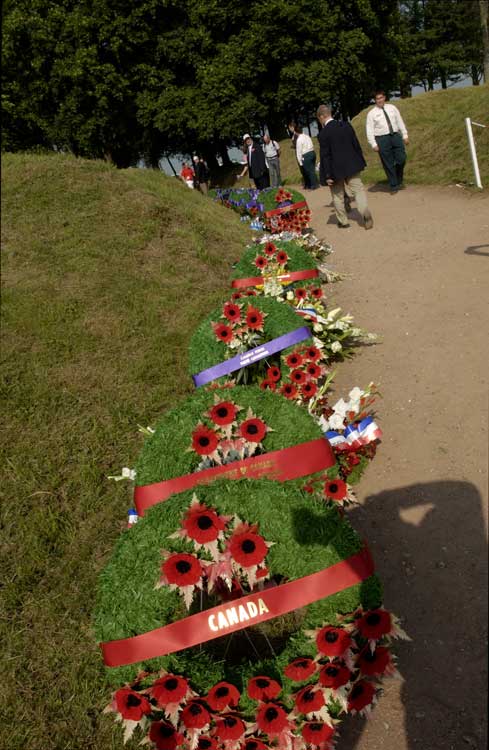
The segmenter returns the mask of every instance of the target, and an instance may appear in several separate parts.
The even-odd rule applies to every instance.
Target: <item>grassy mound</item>
[[[158,172],[138,170],[117,171],[104,163],[61,156],[6,155],[3,159],[2,185],[3,303],[3,379],[5,436],[3,442],[2,564],[5,615],[0,626],[5,662],[4,683],[9,684],[7,717],[0,729],[0,747],[15,750],[30,748],[110,748],[119,732],[99,714],[107,697],[103,666],[90,629],[95,581],[123,525],[120,511],[130,503],[129,488],[107,482],[106,475],[119,469],[122,456],[136,455],[142,442],[135,429],[137,422],[149,423],[194,388],[187,374],[187,346],[195,325],[220,300],[229,283],[230,263],[239,258],[250,233],[238,224],[235,214]]]

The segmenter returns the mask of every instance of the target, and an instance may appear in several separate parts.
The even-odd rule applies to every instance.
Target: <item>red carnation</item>
[[[261,269],[265,268],[268,264],[267,260],[264,256],[258,255],[255,260],[254,262],[256,267],[260,269]]]
[[[229,303],[225,303],[223,310],[224,316],[229,320],[235,322],[240,322],[240,315],[241,311],[239,306],[235,304]]]
[[[178,747],[180,747],[184,739],[183,735],[177,732],[173,725],[165,721],[156,721],[151,724],[149,735],[150,740],[156,745],[157,750],[174,750]]]
[[[217,718],[215,730],[216,734],[221,742],[232,741],[237,741],[243,736],[246,729],[244,722],[239,718],[231,714],[228,714],[224,716]]]
[[[320,653],[332,657],[341,656],[349,647],[351,643],[351,639],[349,635],[344,629],[331,626],[324,626],[318,633],[316,637],[316,645]]]
[[[311,363],[307,365],[306,370],[307,373],[311,378],[316,379],[321,375],[321,370],[319,366],[318,367],[315,363]]]
[[[295,705],[298,712],[304,714],[317,713],[325,704],[324,696],[321,690],[313,690],[311,686],[309,685],[298,692],[295,697]]]
[[[375,687],[372,683],[365,680],[357,681],[348,697],[348,711],[360,711],[371,704],[376,692]]]
[[[284,673],[288,678],[294,681],[300,682],[307,679],[315,673],[316,669],[315,662],[310,658],[299,658],[301,657],[295,659],[285,668]]]
[[[230,424],[235,420],[237,412],[235,405],[231,402],[223,401],[213,406],[210,411],[209,415],[213,422],[218,425],[223,426]]]
[[[358,629],[363,637],[368,639],[377,640],[383,636],[391,632],[392,624],[390,613],[385,610],[379,608],[367,612],[356,623]]]
[[[317,387],[314,383],[308,382],[303,385],[301,389],[301,393],[303,397],[303,398],[307,400],[311,398],[315,395],[317,391]]]
[[[230,553],[235,562],[244,568],[253,567],[261,564],[267,555],[268,549],[264,539],[258,534],[251,532],[245,532],[243,533],[233,534],[228,543]]]
[[[198,701],[190,701],[181,712],[180,719],[187,729],[201,729],[210,723],[211,716],[202,703]]]
[[[303,361],[303,359],[301,355],[297,352],[292,352],[291,354],[286,357],[286,362],[287,366],[291,368],[295,368],[301,365]]]
[[[307,295],[307,290],[303,288],[299,288],[295,290],[295,295],[297,299],[302,300],[306,299]]]
[[[247,312],[246,319],[246,324],[250,329],[255,330],[263,329],[264,316],[261,311],[255,308],[250,305]]]
[[[231,327],[227,325],[223,324],[214,324],[213,326],[216,337],[221,341],[225,343],[229,343],[233,337],[233,333]]]
[[[347,485],[342,479],[336,479],[325,482],[324,487],[324,495],[328,498],[335,500],[344,500],[347,496]]]
[[[169,556],[162,566],[163,573],[168,583],[176,585],[180,587],[192,586],[198,583],[202,576],[202,571],[201,564],[198,558],[191,554],[185,553],[176,553]]]
[[[214,431],[202,424],[199,424],[193,432],[192,435],[192,449],[201,455],[209,455],[217,448],[218,442],[218,436]]]
[[[297,384],[301,384],[305,382],[306,380],[306,376],[304,372],[298,369],[296,369],[291,371],[290,376],[291,381]]]
[[[169,674],[156,680],[151,687],[151,695],[157,702],[163,708],[169,704],[179,704],[185,697],[189,689],[187,680],[182,677],[173,674]]]
[[[263,421],[257,418],[251,418],[240,424],[240,432],[243,437],[250,442],[260,443],[264,438],[267,431],[267,426]]]
[[[276,681],[266,676],[256,676],[258,677],[251,678],[248,683],[247,690],[248,695],[251,699],[259,701],[268,701],[272,700],[278,696],[282,689],[281,685]]]
[[[316,361],[320,359],[321,357],[321,353],[319,349],[316,347],[312,346],[307,348],[304,352],[304,356],[309,360]]]
[[[294,399],[297,395],[297,388],[293,384],[287,383],[281,387],[280,391],[286,398],[290,399]]]
[[[265,379],[260,383],[260,387],[263,391],[264,390],[268,389],[272,391],[275,391],[277,386],[276,382],[271,381],[267,379]]]
[[[218,741],[213,738],[205,736],[200,736],[197,747],[197,750],[218,750]]]
[[[343,662],[332,662],[327,664],[320,670],[319,679],[319,683],[324,687],[333,689],[337,689],[345,684],[350,680],[351,674],[348,668],[344,664]]]
[[[265,254],[270,257],[274,255],[277,249],[275,245],[271,242],[267,242],[265,245],[264,250]]]
[[[276,382],[276,381],[280,380],[281,374],[281,370],[277,367],[270,367],[267,371],[267,376],[268,380]]]
[[[195,541],[199,544],[204,544],[215,541],[218,537],[220,532],[224,530],[226,525],[225,523],[214,510],[208,508],[204,504],[194,503],[188,510],[183,520],[183,527],[186,531],[189,538]]]
[[[245,742],[241,750],[269,750],[269,746],[264,744],[261,740],[254,738],[248,738]]]
[[[321,288],[319,287],[317,288],[312,288],[310,292],[312,297],[316,299],[319,299],[323,297],[323,292]]]
[[[378,646],[373,653],[369,648],[365,649],[360,655],[357,661],[357,665],[363,674],[369,676],[380,676],[385,672],[391,661],[389,648]]]
[[[223,681],[216,684],[209,692],[206,698],[206,701],[213,711],[220,711],[229,706],[237,706],[240,698],[240,694],[236,687],[230,683]]]
[[[309,722],[304,724],[302,731],[302,736],[305,742],[315,747],[319,747],[330,740],[331,740],[334,734],[334,729],[326,723],[318,722]]]
[[[289,257],[285,251],[281,250],[277,253],[276,258],[277,262],[281,265],[285,265],[289,259]]]
[[[266,734],[272,736],[281,734],[288,725],[288,720],[287,713],[281,705],[274,703],[264,703],[259,706],[256,717],[256,722],[260,730]]]
[[[143,715],[151,713],[152,708],[150,703],[144,696],[129,688],[123,688],[116,691],[114,698],[116,703],[117,710],[123,718],[135,721],[140,721]]]

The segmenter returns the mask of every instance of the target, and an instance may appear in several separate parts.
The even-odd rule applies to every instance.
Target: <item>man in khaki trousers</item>
[[[339,229],[349,227],[344,198],[345,190],[348,196],[353,195],[362,218],[365,229],[370,229],[374,226],[372,216],[368,207],[366,191],[361,179],[360,173],[367,166],[359,143],[352,126],[346,122],[333,120],[330,107],[321,104],[317,111],[317,118],[322,127],[318,137],[320,148],[320,184],[330,186]]]

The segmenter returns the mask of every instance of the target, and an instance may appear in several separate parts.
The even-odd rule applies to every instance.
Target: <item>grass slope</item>
[[[187,373],[187,347],[196,322],[215,306],[229,283],[230,263],[238,259],[250,234],[237,222],[235,214],[157,172],[137,170],[118,171],[103,163],[60,156],[4,155],[2,175],[3,313],[3,391],[5,432],[2,459],[2,568],[4,608],[0,631],[4,660],[1,701],[5,714],[0,726],[0,747],[12,750],[103,749],[120,746],[120,732],[99,712],[108,698],[101,661],[91,630],[94,591],[98,575],[119,534],[130,499],[127,487],[106,481],[106,476],[137,455],[143,437],[136,433],[136,423],[149,424],[193,388]]]

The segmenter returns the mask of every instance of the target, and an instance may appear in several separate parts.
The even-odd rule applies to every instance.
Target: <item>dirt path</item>
[[[352,522],[368,539],[385,586],[385,605],[401,616],[413,642],[396,646],[404,683],[391,681],[366,727],[359,722],[344,731],[337,750],[456,750],[485,748],[485,678],[487,479],[487,429],[489,250],[489,198],[467,194],[457,187],[441,188],[410,187],[395,196],[372,188],[368,194],[375,225],[370,232],[357,225],[358,213],[353,211],[349,230],[337,229],[327,188],[308,193],[315,231],[335,247],[328,266],[352,274],[350,279],[330,288],[330,305],[352,311],[358,324],[381,335],[383,343],[363,349],[353,361],[340,366],[335,386],[338,398],[355,385],[363,386],[372,380],[380,385],[383,397],[378,406],[378,419],[384,431],[384,443],[361,483],[358,494],[362,507],[351,511]]]

